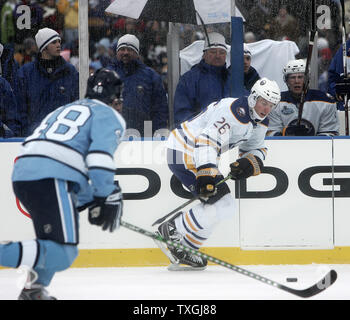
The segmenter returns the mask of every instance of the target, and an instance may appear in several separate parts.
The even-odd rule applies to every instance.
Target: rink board
[[[236,199],[231,218],[220,222],[202,251],[236,264],[288,264],[319,263],[350,263],[349,205],[350,179],[349,160],[350,140],[344,137],[334,138],[293,139],[289,138],[267,139],[268,156],[265,162],[264,174],[249,179],[243,184],[229,180],[228,185]],[[175,184],[165,158],[165,141],[128,141],[121,144],[115,155],[117,166],[116,178],[120,181],[126,199],[124,203],[124,220],[149,230],[155,230],[151,225],[155,220],[169,212],[186,201],[181,186]],[[73,266],[79,267],[108,266],[148,266],[167,265],[167,260],[155,245],[152,240],[123,228],[112,234],[90,225],[87,220],[87,212],[82,212],[80,219],[80,254]],[[0,226],[0,240],[24,240],[33,238],[34,234],[30,218],[25,215],[25,208],[18,204],[12,192],[11,181],[12,166],[20,147],[20,141],[0,142],[1,161],[0,159],[1,184],[0,203],[2,203],[2,222]],[[237,150],[224,153],[219,168],[225,176],[228,172],[229,163],[237,157]]]

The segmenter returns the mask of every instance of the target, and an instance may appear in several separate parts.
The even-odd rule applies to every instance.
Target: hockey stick
[[[304,76],[304,81],[303,88],[301,96],[300,101],[298,116],[298,120],[297,125],[300,126],[302,117],[303,108],[305,101],[306,96],[309,86],[309,80],[310,66],[312,55],[314,45],[314,41],[317,30],[316,29],[316,0],[312,0],[312,6],[311,11],[312,19],[310,36],[309,41],[308,52],[305,69]]]
[[[346,36],[345,17],[345,11],[344,0],[340,0],[342,11],[342,33],[343,57],[343,61],[344,77],[348,78],[347,77],[347,62],[346,43]],[[344,98],[344,102],[345,122],[345,135],[349,135],[349,125],[348,106],[348,96],[349,95],[345,94]]]
[[[324,277],[315,284],[305,289],[294,289],[279,283],[242,268],[229,263],[222,260],[193,249],[176,242],[170,240],[166,240],[160,235],[146,230],[121,220],[121,225],[126,228],[150,238],[156,241],[160,241],[170,246],[176,247],[180,249],[188,251],[200,257],[203,257],[215,264],[219,265],[239,273],[246,276],[282,290],[303,298],[308,298],[320,293],[326,289],[330,286],[335,282],[337,278],[337,274],[335,270],[330,270]]]
[[[180,206],[176,208],[169,213],[155,221],[152,225],[153,226],[154,226],[161,223],[167,219],[169,217],[185,207],[195,201],[199,199],[199,195],[197,195],[186,202]],[[232,177],[230,173],[228,176],[217,183],[216,186],[217,186],[223,183]]]

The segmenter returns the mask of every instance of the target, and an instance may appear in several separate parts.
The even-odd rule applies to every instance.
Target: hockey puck
[[[290,282],[296,282],[299,280],[297,278],[293,277],[294,278],[290,277],[285,279],[287,280],[285,281]]]

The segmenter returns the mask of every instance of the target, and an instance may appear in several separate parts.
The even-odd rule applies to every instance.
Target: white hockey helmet
[[[305,73],[306,65],[303,59],[299,59],[295,60],[290,60],[287,64],[283,69],[283,77],[285,82],[287,82],[288,75],[298,73]]]
[[[258,97],[261,97],[271,103],[275,106],[279,103],[281,98],[280,89],[277,82],[268,79],[265,77],[256,82],[253,86],[250,94],[248,97],[248,103],[252,119],[256,121],[262,121],[267,117],[260,117],[256,112],[254,107],[255,107]]]

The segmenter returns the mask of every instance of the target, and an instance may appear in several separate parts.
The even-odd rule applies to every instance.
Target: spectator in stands
[[[250,31],[248,33],[247,31],[244,35],[244,42],[247,43],[252,43],[256,42],[256,37],[254,33]]]
[[[163,128],[167,128],[168,112],[167,96],[160,75],[140,61],[139,56],[139,51],[140,45],[137,37],[131,34],[127,34],[119,38],[116,53],[116,60],[108,67],[116,71],[120,76],[124,84],[123,97],[123,115],[127,124],[127,128],[137,129],[142,136],[148,136],[148,131],[151,135],[157,130]],[[152,121],[152,130],[146,129],[144,121]]]
[[[274,110],[272,110],[268,117],[269,119],[268,135],[281,136],[279,135],[292,136],[339,135],[339,121],[335,101],[329,98],[324,92],[317,90],[309,89],[306,94],[302,112],[302,117],[299,125],[298,120],[299,109],[303,86],[305,79],[305,63],[303,59],[289,61],[283,70],[284,80],[288,87],[288,91],[281,92],[281,101]]]
[[[245,26],[245,32],[252,32],[255,37],[254,41],[258,41],[269,37],[270,31],[272,27],[272,21],[275,14],[274,10],[278,5],[275,0],[254,0],[249,2],[246,0],[241,0],[241,7],[243,16],[246,17]]]
[[[38,49],[35,41],[34,38],[26,38],[23,42],[23,48],[17,52],[17,62],[19,58],[19,63],[21,66],[29,62],[30,62],[34,61],[37,55],[38,51]]]
[[[260,79],[260,77],[257,71],[254,67],[251,66],[251,53],[246,45],[244,43],[244,86],[246,90],[250,92],[251,89],[255,82]]]
[[[0,76],[0,138],[10,138],[16,136],[20,136],[20,124],[18,120],[19,118],[19,112],[13,90],[12,89],[8,81],[4,78]]]
[[[0,42],[0,76],[1,76],[7,80],[11,86],[13,90],[16,88],[17,84],[17,75],[19,67],[19,65],[15,59],[14,58],[14,51],[12,45],[7,44],[3,45]]]
[[[59,11],[57,6],[56,4],[56,0],[42,0],[41,5],[43,9],[43,21],[41,26],[42,28],[47,27],[57,31],[60,34],[62,34],[64,26],[64,15]]]
[[[35,61],[26,64],[20,68],[18,73],[19,87],[16,93],[19,105],[21,109],[22,135],[27,136],[32,133],[34,129],[43,119],[48,114],[60,106],[78,99],[79,95],[79,76],[74,66],[64,60],[61,56],[61,38],[57,32],[48,28],[44,28],[39,30],[35,37],[39,52]]]
[[[15,22],[13,12],[15,7],[16,1],[17,0],[7,0],[2,7],[1,11],[0,20],[1,24],[0,25],[1,38],[0,40],[2,44],[6,44],[11,42],[14,41],[15,35]]]
[[[269,34],[272,39],[280,41],[285,40],[297,41],[300,34],[298,24],[296,18],[289,13],[288,13],[286,5],[282,5],[279,10],[278,15],[274,19],[271,25],[271,33]]]
[[[58,11],[62,14],[64,15],[64,35],[63,33],[64,42],[68,44],[74,43],[78,38],[79,37],[78,30],[79,19],[78,10],[78,0],[58,0],[57,5]]]
[[[332,58],[332,53],[330,48],[324,48],[319,51],[318,66],[318,89],[324,92],[327,93],[328,87],[328,71]]]
[[[343,46],[341,45],[332,59],[328,71],[328,93],[334,97],[338,102],[337,106],[339,110],[344,110],[344,96],[337,91],[336,84],[342,80],[342,79],[348,75],[344,75],[343,52]],[[350,39],[346,41],[347,63],[347,72],[349,75],[350,61],[348,57],[350,48]]]
[[[111,44],[109,39],[107,38],[101,38],[99,42],[95,44],[96,50],[95,55],[94,53],[93,60],[95,61],[99,61],[101,64],[103,68],[104,68],[111,64],[112,60],[110,56],[109,55],[109,51],[108,51]]]
[[[175,125],[184,121],[194,116],[213,102],[229,96],[230,91],[229,72],[226,66],[226,59],[228,48],[224,36],[216,32],[208,33],[209,41],[205,39],[204,51],[202,60],[181,76],[177,85],[174,98],[174,117]]]

